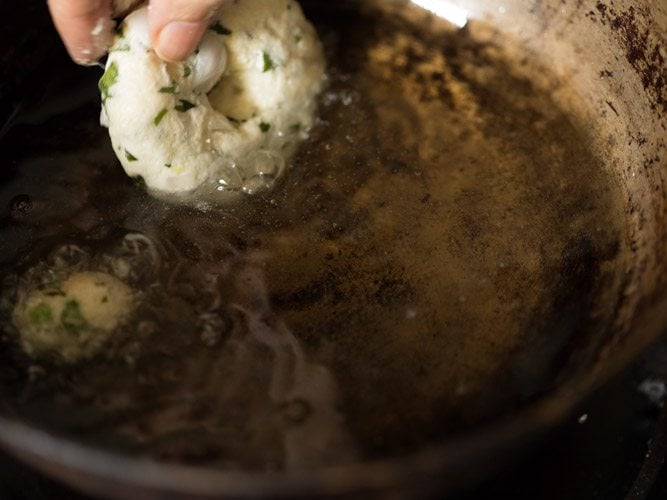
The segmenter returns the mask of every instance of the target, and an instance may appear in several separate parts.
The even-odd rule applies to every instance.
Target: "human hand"
[[[69,53],[76,63],[87,65],[93,63],[105,54],[113,39],[113,24],[112,17],[126,12],[130,8],[142,2],[134,0],[47,0],[56,27],[62,38]],[[225,0],[149,0],[149,24],[153,48],[161,59],[172,61],[184,60],[197,45],[208,27],[209,21],[217,9]]]

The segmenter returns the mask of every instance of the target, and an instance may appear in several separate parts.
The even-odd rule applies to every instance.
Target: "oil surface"
[[[5,333],[0,362],[3,398],[8,411],[46,427],[98,445],[162,459],[264,470],[306,467],[402,454],[511,412],[550,387],[566,363],[571,346],[604,329],[610,319],[601,305],[616,301],[623,269],[616,257],[625,240],[617,190],[588,146],[585,130],[555,105],[548,94],[514,71],[498,47],[476,42],[466,30],[452,31],[435,20],[415,23],[402,16],[344,4],[308,10],[328,51],[330,85],[321,98],[320,117],[281,185],[270,193],[246,198],[231,206],[180,207],[153,199],[125,177],[114,159],[105,130],[98,127],[94,81],[78,73],[52,75],[49,100],[18,117],[0,145],[7,176],[1,187],[0,263],[3,279],[1,310]],[[35,360],[23,354],[9,318],[18,292],[48,273],[90,269],[114,274],[142,293],[134,319],[91,361],[71,366],[58,363],[57,355]]]

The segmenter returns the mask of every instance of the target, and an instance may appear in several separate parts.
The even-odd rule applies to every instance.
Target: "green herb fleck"
[[[231,35],[232,31],[224,26],[219,22],[216,22],[215,24],[210,27],[210,29],[220,35]]]
[[[101,303],[108,303],[109,301],[109,300],[108,296],[103,296],[101,300]]]
[[[122,45],[115,45],[108,51],[111,52],[128,52],[130,51],[130,47],[127,43]]]
[[[44,303],[41,303],[36,306],[28,311],[28,318],[31,323],[37,326],[47,326],[53,323],[53,316],[52,311],[49,305]]]
[[[263,72],[267,72],[273,70],[277,67],[272,59],[269,54],[265,51],[263,51]]]
[[[138,161],[138,158],[136,157],[131,153],[127,150],[125,150],[125,154],[126,158],[129,162],[133,162]]]
[[[191,67],[186,65],[185,67],[184,65],[184,78],[186,78],[190,76],[192,72]]]
[[[297,133],[301,130],[301,126],[302,127],[300,123],[295,123],[297,124],[294,124],[289,127],[289,131],[292,133]]]
[[[155,117],[153,121],[154,121],[154,125],[157,126],[159,125],[167,113],[169,111],[165,108],[163,108]]]
[[[175,107],[176,110],[180,112],[186,112],[191,109],[195,107],[196,107],[196,105],[189,101],[182,99],[181,99],[177,105]]]
[[[71,300],[66,303],[61,315],[60,320],[62,325],[68,333],[77,336],[79,335],[81,331],[87,327],[87,322],[81,311],[79,303],[75,300]]]
[[[259,127],[262,133],[264,133],[268,132],[271,126],[270,124],[265,122],[261,122],[259,125]]]
[[[303,38],[301,34],[297,34],[294,36],[294,40],[297,44],[302,41]]]
[[[166,87],[162,87],[159,89],[159,93],[168,94],[175,94],[179,91],[177,87],[174,83],[174,85]]]
[[[167,168],[171,168],[172,166],[172,164],[170,163],[166,163],[163,165]]]
[[[98,83],[98,87],[101,93],[103,104],[110,96],[110,89],[113,85],[117,83],[118,77],[118,68],[116,63],[112,62],[107,68]]]
[[[137,175],[137,176],[130,177],[135,184],[135,185],[140,188],[145,189],[147,186],[145,179],[141,175]]]

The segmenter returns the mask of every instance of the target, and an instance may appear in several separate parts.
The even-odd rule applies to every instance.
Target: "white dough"
[[[97,272],[78,272],[72,274],[56,287],[50,289],[23,290],[13,313],[13,322],[20,334],[23,347],[30,354],[55,353],[65,361],[74,362],[94,355],[112,333],[116,329],[126,321],[135,307],[134,293],[132,289],[116,278],[108,274]]]
[[[160,193],[209,198],[224,200],[227,194],[242,191],[250,193],[271,187],[314,122],[317,95],[324,84],[324,57],[315,30],[305,18],[298,4],[291,0],[239,0],[225,3],[203,39],[198,50],[183,63],[163,63],[150,48],[146,7],[136,10],[125,20],[110,52],[105,73],[100,82],[103,101],[102,123],[108,126],[114,150],[128,175],[142,178],[150,190]]]

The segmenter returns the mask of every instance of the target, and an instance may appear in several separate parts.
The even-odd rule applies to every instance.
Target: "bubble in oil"
[[[21,219],[30,213],[33,207],[32,201],[29,195],[25,194],[19,194],[11,199],[9,206],[10,211],[12,218],[17,219]]]
[[[248,155],[245,160],[246,164],[245,170],[247,177],[264,176],[270,176],[275,177],[280,176],[284,169],[285,161],[281,154],[268,150],[259,150]]]
[[[49,261],[53,268],[62,270],[79,266],[84,265],[90,257],[87,251],[75,244],[68,244],[59,247],[50,254]]]
[[[202,343],[208,347],[214,347],[220,344],[224,337],[230,330],[229,320],[224,319],[219,313],[212,312],[199,315],[198,324],[201,331],[200,336]]]
[[[161,266],[162,258],[156,244],[153,240],[141,233],[127,233],[119,243],[99,258],[109,268],[112,273],[122,280],[132,283],[142,283],[146,285],[154,281]]]
[[[274,151],[268,150],[259,150],[251,153],[242,160],[242,169],[245,179],[242,189],[244,193],[251,195],[272,188],[276,181],[282,174],[285,168],[285,160],[282,155]]]

